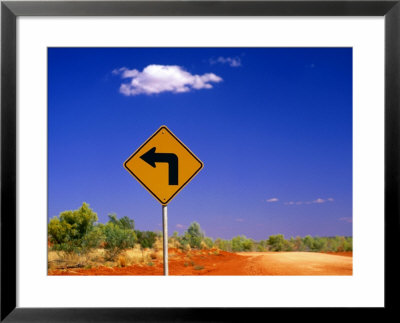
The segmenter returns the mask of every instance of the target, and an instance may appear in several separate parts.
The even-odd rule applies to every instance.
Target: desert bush
[[[173,235],[168,238],[168,247],[171,248],[180,248],[182,247],[180,242],[180,238],[178,232],[176,231],[174,231]]]
[[[171,248],[181,248],[181,246],[180,242],[176,239],[172,237],[171,237],[168,242],[168,247]]]
[[[244,240],[244,236],[239,236],[232,238],[232,251],[237,252],[242,251],[242,241]]]
[[[253,245],[252,250],[254,250],[260,252],[264,252],[269,250],[269,249],[268,245],[267,240],[261,240],[257,241],[251,240],[253,241]]]
[[[277,234],[279,235],[274,235],[270,236],[267,242],[270,247],[270,250],[275,251],[281,251],[285,250],[285,245],[286,247],[284,236],[281,234]]]
[[[206,248],[210,249],[212,248],[214,244],[212,239],[208,237],[206,237],[203,239],[204,245],[205,243]]]
[[[232,241],[230,240],[224,240],[220,238],[217,238],[214,243],[215,246],[219,249],[225,251],[231,252],[232,250]]]
[[[123,256],[119,256],[118,259],[117,263],[119,267],[126,267],[127,262],[125,257]]]
[[[114,215],[109,215],[110,221],[100,227],[104,235],[104,248],[106,251],[106,260],[113,260],[124,250],[133,247],[137,239],[134,231],[130,228],[128,228],[119,222]]]
[[[149,231],[143,231],[135,230],[135,231],[137,238],[137,243],[139,243],[142,248],[153,248],[153,246],[156,240],[157,236],[155,232]]]
[[[353,251],[352,245],[353,245],[352,237],[346,237],[344,242],[344,246],[343,247],[344,251]]]
[[[82,249],[86,251],[91,251],[96,248],[98,248],[104,239],[104,235],[102,230],[100,226],[98,225],[94,225],[92,229],[86,234],[82,240]]]
[[[337,249],[336,251],[340,252],[347,251],[352,251],[352,237],[335,236],[334,241],[335,245],[336,243]]]
[[[326,238],[322,238],[317,236],[318,237],[314,237],[313,240],[311,251],[319,252],[324,251],[328,251],[327,245],[328,246]]]
[[[339,244],[339,240],[335,237],[333,238],[329,238],[328,241],[328,250],[330,251],[337,252],[338,250]]]
[[[59,216],[51,219],[48,225],[48,236],[53,250],[62,251],[68,253],[74,252],[78,254],[88,253],[93,248],[97,247],[101,239],[101,235],[99,231],[94,229],[94,224],[98,219],[97,214],[90,208],[88,204],[84,202],[80,208],[76,210],[72,210],[61,212]]]
[[[252,251],[254,247],[254,240],[246,238],[243,242],[243,251]]]
[[[197,249],[201,248],[201,243],[203,240],[205,235],[200,226],[198,222],[192,222],[181,238],[181,242],[182,246],[189,244],[191,248],[195,248]]]
[[[263,246],[258,244],[256,248],[256,251],[259,252],[265,252],[267,249]]]
[[[135,225],[134,224],[134,220],[129,218],[130,217],[125,216],[119,219],[118,219],[116,214],[114,213],[112,213],[108,215],[109,218],[109,222],[114,224],[118,226],[122,229],[129,230],[134,230]]]
[[[162,235],[160,236],[157,235],[156,238],[155,242],[153,244],[153,249],[156,251],[163,250],[163,239]]]
[[[254,243],[253,240],[246,238],[247,237],[243,235],[239,235],[239,236],[232,238],[232,251],[238,252],[243,251],[251,251],[253,248]]]
[[[293,237],[291,242],[293,246],[293,250],[298,251],[303,251],[305,250],[305,246],[303,242],[303,240],[300,236],[296,236],[296,237],[294,240]]]
[[[303,242],[305,250],[306,251],[311,251],[313,247],[314,239],[309,235],[308,235],[304,237]]]
[[[192,249],[189,243],[185,243],[181,242],[180,247],[180,249],[184,252],[188,252]]]
[[[146,263],[152,259],[156,259],[157,257],[158,256],[154,257],[155,252],[151,249],[142,249],[139,244],[136,244],[134,248],[132,248],[124,250],[121,254],[125,258],[127,267],[128,266],[134,264],[141,264]]]

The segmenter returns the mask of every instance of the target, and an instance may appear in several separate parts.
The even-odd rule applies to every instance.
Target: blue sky
[[[52,218],[65,210],[76,209],[85,201],[97,212],[100,222],[106,222],[108,213],[134,218],[138,230],[162,230],[161,205],[123,168],[123,162],[162,125],[166,126],[201,159],[205,167],[168,205],[169,233],[184,231],[191,222],[198,221],[208,237],[228,238],[241,234],[259,240],[280,232],[286,237],[309,234],[322,236],[352,235],[352,48],[48,48],[48,217]]]

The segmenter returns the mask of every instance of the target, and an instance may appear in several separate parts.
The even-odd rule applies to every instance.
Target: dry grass
[[[168,248],[176,248],[176,249],[180,247],[180,243],[177,239],[173,238],[170,238],[168,242]]]
[[[128,266],[136,264],[141,264],[149,262],[151,258],[150,257],[150,253],[151,251],[147,249],[143,250],[139,247],[141,246],[136,245],[134,248],[126,250],[121,254],[126,260],[126,265]]]
[[[82,256],[84,255],[80,255],[73,253],[69,253],[53,251],[49,251],[48,254],[48,268],[51,269],[73,267],[84,267],[88,262],[88,255]]]
[[[163,238],[161,237],[157,237],[156,240],[153,245],[153,249],[156,251],[163,250]]]
[[[147,249],[142,250],[138,244],[134,248],[128,249],[122,252],[115,261],[105,261],[105,250],[100,248],[92,251],[88,254],[84,256],[80,256],[74,253],[68,254],[63,252],[49,251],[48,254],[48,269],[60,269],[78,267],[90,268],[102,266],[115,267],[115,266],[124,267],[134,265],[140,265],[147,264],[163,257],[163,250]]]
[[[200,246],[201,249],[204,250],[210,249],[209,248],[205,242],[203,241],[201,241]]]
[[[126,267],[127,261],[126,263],[126,258],[123,256],[119,256],[118,259],[117,263],[119,267]]]
[[[114,267],[126,267],[134,265],[147,265],[151,263],[153,264],[158,261],[162,261],[163,257],[163,241],[162,237],[158,237],[155,242],[152,249],[142,249],[138,244],[133,248],[125,250],[113,261],[106,260],[106,252],[104,248],[95,249],[86,255],[68,254],[64,252],[48,251],[48,269],[52,270],[78,267],[79,268],[96,268],[101,266]],[[187,244],[183,249],[177,240],[172,238],[168,243],[168,247],[178,249],[182,248],[183,251],[187,253],[187,259],[191,259],[191,248]],[[174,252],[169,257],[175,257]],[[208,252],[215,252],[215,250],[209,250]]]

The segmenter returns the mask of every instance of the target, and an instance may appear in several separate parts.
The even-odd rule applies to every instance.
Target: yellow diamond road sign
[[[166,205],[170,202],[185,185],[190,182],[203,166],[203,163],[173,134],[166,126],[162,126],[138,149],[125,161],[124,166],[161,204]]]

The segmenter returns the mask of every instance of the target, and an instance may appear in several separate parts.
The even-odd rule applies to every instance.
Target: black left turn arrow
[[[156,147],[154,147],[139,157],[147,163],[154,168],[156,167],[156,163],[162,162],[163,163],[168,163],[169,167],[169,185],[178,185],[178,158],[175,154],[171,153],[155,153]]]

